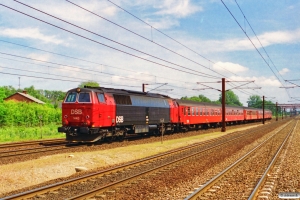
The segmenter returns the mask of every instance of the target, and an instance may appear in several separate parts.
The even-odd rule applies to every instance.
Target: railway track
[[[274,192],[274,187],[276,183],[276,179],[278,178],[278,174],[280,171],[281,166],[283,163],[284,158],[285,158],[287,153],[287,149],[289,145],[288,141],[289,137],[294,131],[298,124],[298,120],[297,123],[293,130],[290,131],[289,134],[279,148],[268,167],[252,192],[249,198],[248,197],[249,200],[256,199],[269,199],[272,195],[273,190]]]
[[[51,139],[47,140],[40,140],[24,142],[18,142],[6,143],[0,144],[0,149],[7,148],[21,147],[31,145],[29,146],[34,145],[42,145],[54,143],[65,142],[65,139]]]
[[[292,122],[278,131],[262,143],[261,143],[245,155],[221,172],[191,193],[185,200],[202,199],[218,199],[222,198],[235,199],[257,199],[258,197],[264,199],[269,199],[268,196],[273,187],[276,176],[271,176],[270,173],[283,148],[284,148],[290,136],[293,132],[298,123]]]
[[[59,199],[63,198],[76,199],[81,199],[93,197],[100,198],[115,194],[118,188],[126,187],[129,185],[134,184],[138,181],[140,181],[150,175],[162,173],[167,170],[171,170],[177,166],[195,159],[199,156],[217,147],[230,143],[232,143],[238,139],[252,135],[256,132],[260,132],[268,127],[262,127],[257,130],[246,131],[243,135],[239,133],[227,135],[216,139],[192,145],[157,155],[123,165],[110,169],[91,174],[66,181],[54,184],[22,193],[2,198],[5,199],[19,199],[40,197],[44,197],[47,199]]]
[[[58,145],[43,146],[43,147],[28,148],[15,150],[4,151],[0,152],[0,159],[8,158],[12,157],[28,155],[31,154],[29,155],[40,153],[54,151],[61,150],[77,146],[76,144],[72,144],[66,145],[66,143]]]

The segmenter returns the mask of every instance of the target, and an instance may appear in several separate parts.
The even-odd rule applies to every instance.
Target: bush
[[[0,125],[3,126],[19,126],[17,125],[29,127],[44,125],[47,125],[51,123],[61,123],[61,109],[55,108],[51,105],[44,105],[33,103],[20,102],[10,101],[5,101],[0,104]]]

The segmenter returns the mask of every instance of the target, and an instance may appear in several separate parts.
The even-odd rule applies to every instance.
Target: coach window
[[[98,101],[102,103],[106,103],[105,102],[104,94],[98,93],[97,92]]]
[[[191,108],[192,114],[193,117],[194,115],[194,107]]]
[[[186,116],[186,108],[184,106],[183,110],[184,112],[184,116]]]
[[[196,115],[197,117],[199,113],[197,112],[199,111],[197,106],[196,108]]]
[[[68,94],[65,100],[66,103],[74,103],[76,101],[77,93],[76,92],[72,92]]]
[[[191,114],[190,112],[190,108],[189,106],[187,110],[188,112],[188,116],[192,115]]]

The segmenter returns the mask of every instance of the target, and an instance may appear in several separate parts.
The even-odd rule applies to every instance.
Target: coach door
[[[95,109],[96,117],[97,120],[95,126],[100,126],[100,127],[104,126],[105,111],[107,108],[104,94],[102,93],[97,93],[98,105]]]

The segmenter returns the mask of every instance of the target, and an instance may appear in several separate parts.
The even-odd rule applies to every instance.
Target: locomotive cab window
[[[66,103],[74,103],[76,101],[77,93],[76,92],[72,92],[68,94],[65,100]]]
[[[102,103],[106,103],[105,102],[104,94],[98,93],[97,92],[98,101]]]
[[[91,102],[90,93],[86,92],[81,92],[83,93],[80,93],[78,98],[78,102],[84,103],[88,103]]]

